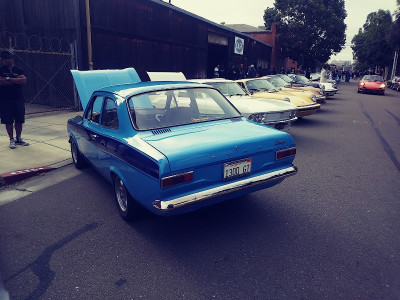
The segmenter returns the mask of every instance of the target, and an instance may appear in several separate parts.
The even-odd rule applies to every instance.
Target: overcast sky
[[[275,0],[249,0],[245,1],[229,0],[171,0],[171,4],[214,22],[219,23],[224,22],[227,24],[245,24],[257,27],[258,26],[264,25],[263,18],[264,10],[268,7],[274,7]],[[331,59],[348,60],[352,60],[352,51],[350,47],[351,41],[353,37],[364,24],[369,13],[377,11],[380,9],[389,10],[393,15],[396,8],[396,0],[346,0],[345,5],[348,15],[344,22],[347,24],[346,36],[347,36],[346,47],[336,56]],[[168,2],[168,0],[163,1]]]

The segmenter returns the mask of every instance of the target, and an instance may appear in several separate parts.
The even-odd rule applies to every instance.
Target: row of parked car
[[[400,76],[396,76],[394,77],[390,80],[387,83],[387,87],[397,91],[400,91]]]
[[[112,184],[118,210],[123,219],[129,221],[142,215],[142,207],[162,216],[184,213],[278,184],[287,177],[297,174],[297,169],[293,164],[296,152],[296,145],[291,135],[279,129],[287,130],[296,118],[309,116],[315,113],[327,99],[338,91],[331,85],[317,85],[298,75],[289,76],[279,75],[233,81],[222,79],[186,79],[182,73],[160,73],[148,72],[151,81],[142,81],[133,67],[122,70],[71,71],[75,82],[84,112],[67,123],[73,163],[79,169],[89,163]]]
[[[212,86],[219,90],[240,112],[244,116],[250,120],[282,130],[287,130],[298,117],[304,117],[312,115],[320,109],[320,104],[325,103],[327,97],[334,96],[337,91],[336,85],[329,83],[318,83],[311,81],[304,76],[292,74],[288,75],[283,74],[264,76],[266,77],[242,79],[234,81],[221,78],[207,79],[186,79],[183,73],[165,72],[147,72],[152,81],[168,80],[197,82]]]

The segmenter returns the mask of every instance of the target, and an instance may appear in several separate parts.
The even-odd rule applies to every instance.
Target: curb
[[[29,178],[45,172],[48,172],[55,169],[56,168],[44,166],[42,167],[34,168],[19,170],[11,172],[0,174],[0,187],[18,182]]]
[[[34,168],[24,169],[0,174],[0,187],[3,187],[7,185],[13,184],[18,182],[38,175],[44,173],[57,169],[61,167],[69,165],[73,163],[71,158],[65,160],[55,163],[54,163],[49,166],[45,166]]]

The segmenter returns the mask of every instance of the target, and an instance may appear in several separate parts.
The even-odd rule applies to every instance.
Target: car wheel
[[[361,91],[359,90],[356,92],[361,93]]]
[[[122,218],[126,221],[131,221],[137,218],[140,212],[141,207],[135,202],[129,193],[124,183],[121,178],[116,175],[114,177],[114,193],[117,206],[119,212]]]
[[[74,140],[71,137],[71,154],[74,166],[78,169],[80,169],[86,166],[86,162],[84,157],[79,151]]]

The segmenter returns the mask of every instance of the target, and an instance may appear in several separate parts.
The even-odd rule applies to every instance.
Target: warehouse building
[[[0,0],[0,22],[1,28],[0,49],[12,48],[20,60],[16,63],[32,74],[27,74],[29,81],[26,89],[34,92],[30,99],[40,104],[65,106],[67,99],[71,99],[72,78],[69,73],[70,68],[83,70],[94,69],[110,69],[134,67],[142,78],[146,79],[146,71],[181,71],[189,78],[200,78],[211,77],[213,68],[218,64],[225,65],[242,63],[246,66],[252,64],[268,67],[273,47],[248,35],[215,23],[176,7],[169,3],[158,0],[44,0],[40,1],[30,0]]]

